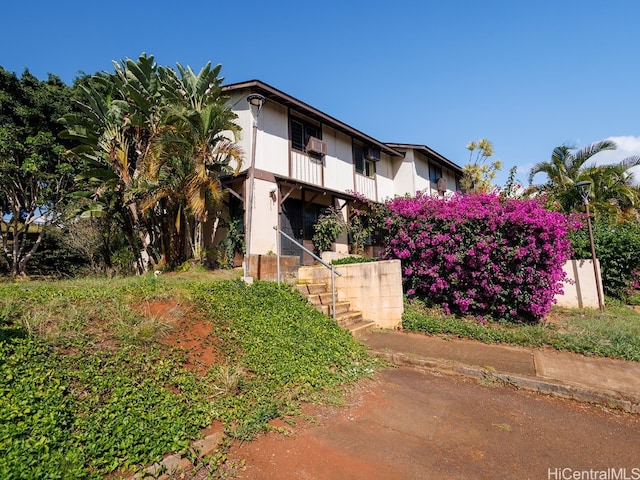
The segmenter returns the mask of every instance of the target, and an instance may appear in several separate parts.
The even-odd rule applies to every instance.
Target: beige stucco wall
[[[289,160],[288,123],[287,110],[282,106],[273,102],[266,102],[258,119],[258,126],[256,146],[256,169],[268,171],[276,174],[288,176],[289,172]],[[246,149],[247,159],[252,150]],[[249,136],[248,131],[244,135]]]
[[[351,137],[326,127],[323,130],[323,138],[327,143],[327,149],[328,153],[325,159],[325,169],[324,176],[325,186],[332,189],[345,192],[354,189],[352,154],[352,148]]]
[[[273,227],[278,225],[278,211],[277,202],[271,194],[272,190],[276,188],[276,184],[272,182],[263,180],[256,178],[255,183],[252,219],[253,227],[251,234],[251,241],[250,252],[253,254],[259,254],[276,253],[276,232]]]
[[[383,201],[395,197],[395,183],[393,177],[393,167],[391,158],[388,154],[383,153],[380,160],[376,165],[377,191],[377,198],[372,200]]]
[[[403,192],[403,193],[407,192],[413,195],[417,192],[414,162],[414,154],[413,150],[408,150],[403,158],[399,159],[395,159],[395,162],[393,166],[394,176],[394,189],[395,193]]]
[[[569,260],[563,267],[568,279],[564,285],[564,294],[555,296],[558,306],[573,308],[599,308],[596,280],[592,260]],[[599,264],[597,261],[598,273],[600,273]],[[603,303],[604,301],[604,295],[602,294]]]
[[[287,109],[281,105],[266,101],[258,117],[256,137],[256,150],[255,165],[256,169],[266,170],[281,175],[289,175],[288,147],[288,124]],[[242,128],[238,142],[244,153],[241,171],[247,170],[250,166],[251,162],[253,131],[253,115],[246,101],[247,91],[234,94],[228,103],[239,118],[235,122]]]
[[[424,191],[432,195],[438,195],[437,189],[431,187],[429,176],[429,161],[427,157],[420,153],[410,149],[406,149],[404,160],[395,167],[396,171],[394,181],[395,195],[403,195],[407,193],[413,195],[419,191]],[[442,177],[447,181],[447,195],[453,194],[456,190],[455,174],[450,170],[441,165],[442,171]]]
[[[374,322],[380,328],[394,329],[401,324],[403,311],[403,301],[401,265],[399,260],[387,260],[383,261],[338,266],[334,267],[342,276],[335,276],[335,285],[339,300],[351,302],[351,309],[362,312],[363,318]],[[324,283],[330,286],[331,280],[331,271],[323,266],[300,267],[298,274],[299,282]]]
[[[421,191],[425,190],[429,191],[430,187],[429,173],[429,169],[428,167],[429,163],[426,157],[419,153],[415,153],[414,171],[415,181],[415,185],[416,191]]]

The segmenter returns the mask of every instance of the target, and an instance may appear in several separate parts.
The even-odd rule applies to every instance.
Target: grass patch
[[[235,280],[199,273],[195,275],[160,275],[132,279],[7,283],[0,284],[0,478],[99,478],[134,470],[158,460],[170,452],[187,452],[191,440],[214,421],[222,422],[228,435],[245,440],[268,427],[269,420],[296,412],[302,400],[332,399],[339,395],[341,385],[372,373],[376,364],[361,346],[329,319],[315,311],[291,287],[259,282],[251,286]],[[182,333],[161,317],[145,314],[142,305],[168,299],[189,306],[183,311],[200,315],[211,324],[220,354],[217,363],[198,373],[187,368],[186,351],[169,345],[167,338]]]
[[[532,347],[550,347],[582,354],[617,358],[634,361],[640,361],[640,314],[629,307],[608,299],[606,311],[602,312],[591,309],[575,309],[553,308],[547,319],[547,323],[534,325],[519,325],[503,322],[492,322],[482,325],[473,320],[447,315],[437,308],[428,308],[420,301],[406,302],[403,318],[403,328],[410,331],[421,332],[433,335],[450,335],[482,341],[488,343],[502,343]]]

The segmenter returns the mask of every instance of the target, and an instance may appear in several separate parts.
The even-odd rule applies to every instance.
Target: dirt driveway
[[[410,368],[390,368],[377,375],[375,379],[363,382],[350,394],[343,408],[315,408],[312,412],[319,424],[299,422],[289,435],[271,433],[249,443],[233,446],[229,457],[237,466],[243,458],[247,463],[234,473],[241,479],[322,480],[514,479],[617,478],[640,480],[640,416],[517,390],[509,386],[488,384],[460,377],[443,376]]]

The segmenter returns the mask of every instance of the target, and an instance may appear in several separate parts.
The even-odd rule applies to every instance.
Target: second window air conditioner
[[[308,140],[306,146],[306,152],[317,155],[326,155],[327,151],[327,147],[326,142],[322,141],[322,140],[312,136]]]
[[[368,147],[370,148],[365,148],[365,157],[367,160],[377,162],[381,160],[381,153],[379,149]]]

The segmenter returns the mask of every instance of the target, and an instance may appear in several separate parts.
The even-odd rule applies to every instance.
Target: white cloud
[[[618,147],[616,150],[610,151],[604,151],[593,157],[593,160],[597,162],[597,164],[607,164],[616,163],[628,157],[640,155],[640,136],[613,136],[608,138],[616,143]]]

